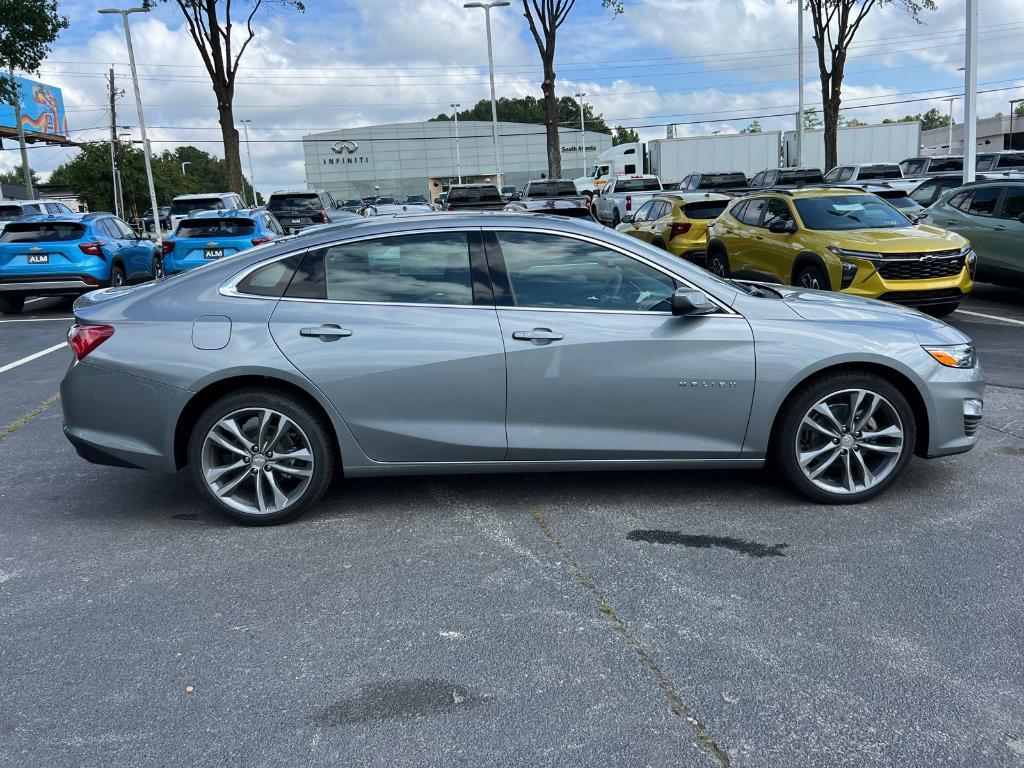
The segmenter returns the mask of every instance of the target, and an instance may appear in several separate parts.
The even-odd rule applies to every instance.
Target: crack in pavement
[[[29,423],[34,418],[44,412],[58,400],[60,396],[59,394],[54,394],[36,408],[5,426],[0,432],[0,443]]]
[[[658,688],[669,702],[672,714],[686,719],[704,750],[715,758],[723,768],[731,768],[731,761],[725,750],[718,745],[698,717],[682,700],[668,676],[662,671],[650,653],[637,637],[631,633],[624,621],[619,618],[610,602],[595,582],[591,579],[557,536],[543,515],[531,504],[523,504],[544,535],[568,564],[578,582],[590,593],[598,609],[605,617],[611,627],[637,655],[642,663],[652,675]]]

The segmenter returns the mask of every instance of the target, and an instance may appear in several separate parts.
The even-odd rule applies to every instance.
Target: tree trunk
[[[542,85],[544,100],[548,170],[548,176],[553,179],[562,178],[559,126],[559,106],[555,91],[555,73],[553,69],[553,57],[543,59],[544,78]]]
[[[825,166],[822,170],[826,172],[838,165],[837,150],[837,136],[840,108],[840,101],[839,97],[833,97],[823,105],[823,118],[824,126],[823,130],[825,153]]]
[[[222,99],[218,96],[218,111],[224,149],[226,170],[229,190],[241,194],[243,190],[239,142],[239,134],[234,125],[233,114],[233,109],[230,98]]]

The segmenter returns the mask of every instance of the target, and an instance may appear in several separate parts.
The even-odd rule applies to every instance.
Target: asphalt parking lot
[[[989,381],[982,441],[968,455],[912,463],[899,485],[873,503],[843,508],[819,507],[796,498],[768,472],[579,474],[355,480],[336,484],[315,512],[290,525],[259,530],[227,524],[204,507],[187,478],[88,465],[63,440],[57,389],[70,353],[60,349],[14,365],[63,341],[71,303],[53,299],[34,301],[21,317],[0,323],[0,765],[23,766],[501,766],[1024,766],[1024,533],[1024,292],[981,285],[951,321],[975,338]]]

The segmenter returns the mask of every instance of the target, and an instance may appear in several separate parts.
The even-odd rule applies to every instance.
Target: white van
[[[175,197],[172,201],[169,214],[171,225],[172,234],[180,221],[195,212],[209,210],[224,210],[243,209],[249,207],[237,193],[229,192],[214,193],[185,194]]]
[[[579,194],[591,194],[601,190],[610,179],[614,176],[634,175],[643,173],[643,149],[641,143],[629,143],[611,147],[600,154],[594,164],[588,170],[587,175],[574,179],[574,183]]]

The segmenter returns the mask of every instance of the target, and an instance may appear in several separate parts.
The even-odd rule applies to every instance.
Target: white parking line
[[[0,323],[13,323],[34,322],[63,321],[74,320],[74,317],[54,317],[52,318],[25,318],[0,320]]]
[[[67,348],[66,341],[47,348],[18,360],[0,367],[0,373],[6,372],[60,349]]]
[[[1024,321],[1005,317],[981,313],[967,310],[957,309],[956,313],[968,315],[1007,323],[1024,326]]]

